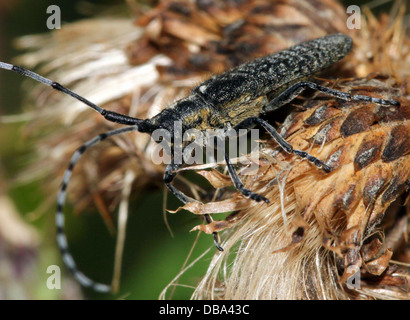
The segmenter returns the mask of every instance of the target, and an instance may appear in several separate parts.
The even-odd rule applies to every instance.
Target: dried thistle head
[[[357,32],[352,33],[356,45],[353,54],[349,57],[348,66],[354,70],[354,75],[360,77],[367,77],[369,74],[376,73],[393,76],[401,85],[407,85],[408,79],[410,75],[410,57],[409,53],[410,43],[408,26],[405,21],[406,13],[410,8],[400,1],[396,1],[390,13],[382,13],[378,19],[367,7],[363,7],[363,14],[361,18],[361,29]]]
[[[303,162],[286,167],[282,161],[290,156],[279,153],[267,168],[261,168],[260,173],[249,185],[269,198],[273,205],[263,208],[256,206],[240,210],[224,221],[215,222],[210,226],[196,227],[206,232],[230,228],[223,253],[215,256],[206,275],[197,288],[194,298],[250,299],[409,299],[409,279],[408,210],[410,131],[408,120],[409,104],[408,74],[410,70],[408,33],[401,27],[402,14],[387,22],[386,17],[378,21],[367,13],[370,21],[363,31],[353,34],[356,46],[354,52],[344,63],[344,69],[356,78],[351,81],[338,81],[334,85],[344,91],[359,92],[373,96],[393,97],[401,102],[400,108],[387,108],[363,104],[346,104],[319,96],[307,103],[307,111],[290,115],[281,127],[281,132],[293,146],[311,152],[334,168],[330,175],[324,175]],[[380,37],[385,41],[377,41],[376,37]]]
[[[323,173],[305,161],[301,161],[281,151],[272,159],[276,149],[267,148],[261,151],[266,156],[256,176],[247,178],[247,187],[266,196],[270,201],[269,205],[255,205],[249,201],[248,208],[239,207],[240,211],[223,221],[216,221],[209,225],[196,227],[208,233],[226,228],[234,228],[226,237],[225,252],[215,256],[210,269],[198,287],[195,298],[247,299],[336,299],[377,297],[377,293],[372,294],[372,284],[365,279],[379,279],[379,288],[385,288],[384,297],[404,298],[408,295],[399,289],[406,289],[407,274],[397,270],[389,263],[393,252],[384,242],[383,230],[380,225],[387,210],[396,199],[402,205],[409,187],[410,166],[408,133],[410,129],[408,122],[410,104],[407,93],[387,79],[363,79],[351,81],[340,81],[334,86],[342,90],[399,99],[401,107],[382,107],[373,104],[342,102],[319,95],[305,103],[306,111],[292,114],[281,127],[281,132],[295,148],[307,151],[325,161],[333,170],[330,174]],[[361,270],[361,290],[349,291],[347,285],[352,272]],[[230,250],[234,251],[234,261],[229,255]],[[238,202],[235,197],[229,202]],[[220,270],[225,270],[226,274],[222,275]]]

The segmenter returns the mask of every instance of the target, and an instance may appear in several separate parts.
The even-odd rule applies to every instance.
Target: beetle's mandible
[[[66,197],[66,190],[74,167],[86,149],[110,137],[132,131],[151,133],[157,129],[166,129],[173,135],[174,121],[181,121],[183,130],[194,129],[203,130],[219,128],[249,129],[256,125],[263,127],[285,151],[306,159],[326,172],[331,170],[325,163],[304,151],[294,149],[269,123],[260,118],[261,115],[279,108],[298,96],[304,89],[309,88],[346,101],[364,101],[384,105],[398,105],[397,101],[380,99],[367,96],[355,95],[325,87],[309,81],[309,78],[340,60],[352,50],[352,39],[347,35],[335,34],[308,41],[279,52],[248,62],[222,74],[213,76],[192,90],[189,96],[177,101],[154,117],[149,119],[138,119],[104,109],[59,84],[21,67],[0,62],[0,68],[13,71],[45,84],[82,102],[104,116],[107,120],[127,126],[101,134],[87,142],[75,152],[64,175],[62,186],[58,196],[56,217],[57,241],[65,263],[76,279],[84,286],[103,292],[111,291],[111,286],[95,282],[79,271],[68,249],[67,241],[64,231],[64,220],[63,209]],[[245,196],[257,201],[269,202],[266,198],[245,188],[235,170],[226,151],[224,156],[227,167],[235,187]],[[174,195],[184,203],[194,200],[181,192],[171,184],[180,165],[172,161],[165,169],[164,182]],[[222,250],[217,243],[217,247]]]

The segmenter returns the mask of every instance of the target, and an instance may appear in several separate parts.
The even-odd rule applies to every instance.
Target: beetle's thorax
[[[151,119],[152,122],[162,128],[173,132],[176,123],[180,123],[183,131],[190,129],[195,129],[203,131],[217,127],[223,127],[223,123],[220,122],[218,115],[215,111],[215,108],[204,100],[201,96],[194,94],[175,102],[167,108]]]

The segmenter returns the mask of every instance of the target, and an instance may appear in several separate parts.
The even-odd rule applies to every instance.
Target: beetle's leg
[[[163,180],[166,185],[173,194],[181,201],[185,204],[189,202],[193,202],[197,200],[194,200],[194,199],[187,196],[171,184],[177,173],[176,171],[181,167],[181,164],[175,164],[173,160],[174,159],[172,159],[170,164],[168,164],[165,170],[164,176]],[[219,251],[223,251],[223,249],[219,244],[219,240],[218,233],[213,231],[214,243],[216,247]],[[209,223],[212,221],[208,214],[205,214],[204,217],[206,222]]]
[[[233,166],[229,157],[228,153],[224,149],[224,158],[227,165],[228,171],[236,189],[241,192],[244,196],[254,200],[258,202],[261,201],[268,203],[269,201],[268,199],[264,197],[245,188],[237,173]]]
[[[185,204],[189,202],[193,202],[197,200],[187,196],[171,184],[173,180],[177,174],[177,170],[183,165],[181,164],[175,164],[173,159],[172,159],[170,164],[167,165],[164,174],[163,179],[165,184],[168,188],[179,200]]]
[[[263,119],[255,117],[251,117],[246,119],[236,126],[235,129],[244,128],[252,128],[255,124],[259,124],[269,132],[269,133],[275,140],[287,153],[291,153],[299,156],[306,159],[311,162],[318,167],[322,169],[326,172],[330,172],[331,171],[330,167],[320,160],[315,157],[304,151],[299,150],[295,150],[276,130],[276,129]]]
[[[220,241],[219,237],[218,232],[213,232],[214,244],[216,248],[220,251],[224,251],[222,247],[221,247],[219,243]],[[204,216],[205,220],[208,224],[212,222],[212,219],[210,215],[208,214],[204,214]]]
[[[240,191],[243,195],[252,199],[259,202],[263,200],[264,202],[268,203],[269,201],[268,199],[264,197],[245,188],[239,177],[236,172],[230,160],[228,153],[224,149],[224,154],[226,165],[227,163],[228,170],[232,180],[234,183],[236,189]],[[219,237],[217,232],[213,232],[214,242],[215,245],[219,251],[223,251],[223,249],[219,244]],[[208,214],[205,214],[204,217],[207,223],[213,222],[212,221],[212,220]]]
[[[313,82],[307,82],[305,81],[296,83],[286,89],[271,101],[264,108],[264,112],[269,112],[279,108],[285,104],[291,101],[297,97],[301,92],[308,88],[319,91],[327,95],[341,99],[347,101],[362,101],[384,105],[392,105],[396,106],[400,105],[398,101],[392,100],[388,100],[362,95],[352,95],[349,93],[341,91],[319,85]]]

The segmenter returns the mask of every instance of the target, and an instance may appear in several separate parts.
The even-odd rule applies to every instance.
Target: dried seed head
[[[138,20],[137,24],[146,27],[147,32],[135,43],[130,45],[128,52],[132,62],[138,64],[147,60],[153,52],[167,54],[172,60],[172,65],[159,68],[162,78],[168,80],[177,78],[184,79],[198,76],[207,77],[212,73],[218,73],[229,69],[246,61],[284,49],[298,43],[332,33],[346,32],[345,17],[343,9],[337,1],[288,1],[280,2],[247,0],[236,3],[228,3],[224,1],[195,2],[189,1],[162,1],[154,11],[150,12]]]
[[[224,227],[233,228],[224,244],[225,251],[215,256],[210,269],[198,287],[195,298],[215,298],[216,292],[224,299],[335,299],[380,297],[380,293],[371,290],[376,277],[387,282],[390,276],[392,251],[383,242],[381,222],[387,210],[396,200],[402,201],[409,189],[410,170],[409,117],[410,106],[409,93],[402,90],[389,79],[359,79],[352,81],[339,81],[335,88],[345,91],[398,100],[402,104],[398,107],[385,107],[372,104],[343,102],[319,95],[306,103],[309,107],[306,111],[290,115],[281,128],[281,132],[294,147],[306,151],[326,162],[332,169],[330,174],[323,173],[311,164],[280,151],[273,162],[266,161],[259,170],[259,175],[248,180],[248,187],[270,199],[270,205],[252,205],[236,214],[237,221],[216,222],[201,229],[209,234]],[[400,292],[408,276],[395,270],[398,283],[384,286],[384,297],[405,298],[406,294]],[[347,291],[352,270],[362,270],[361,286],[363,291]],[[232,248],[237,252],[226,278],[216,279]],[[292,163],[290,168],[282,166],[283,160]],[[264,149],[262,153],[271,154],[274,150]],[[230,202],[239,201],[234,198]]]
[[[409,52],[410,44],[408,23],[406,27],[405,19],[406,15],[406,7],[404,5],[393,8],[390,13],[382,13],[380,18],[376,18],[368,8],[364,7],[363,12],[360,32],[353,33],[352,36],[356,45],[354,52],[349,59],[349,65],[354,70],[354,74],[359,77],[367,77],[369,74],[376,73],[393,76],[400,84],[409,86],[406,82],[410,75],[410,57]]]

